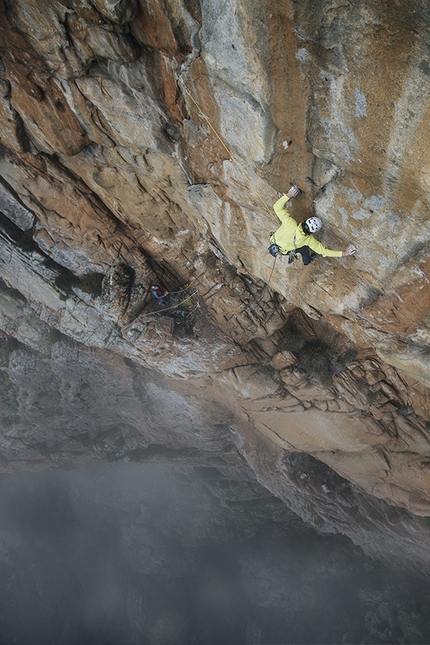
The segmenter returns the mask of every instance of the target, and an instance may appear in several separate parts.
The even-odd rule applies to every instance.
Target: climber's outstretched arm
[[[286,194],[281,195],[281,196],[274,205],[273,207],[276,214],[281,221],[284,221],[287,217],[291,217],[289,213],[286,209],[286,204],[290,199],[299,195],[301,190],[296,186],[292,186]]]

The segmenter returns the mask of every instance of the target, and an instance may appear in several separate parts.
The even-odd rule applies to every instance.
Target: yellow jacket
[[[316,253],[326,257],[342,257],[342,251],[328,249],[311,234],[306,235],[303,231],[302,226],[295,221],[285,207],[286,203],[290,199],[284,194],[273,206],[275,212],[281,222],[281,226],[271,237],[271,241],[279,246],[282,254],[285,254],[291,250],[298,249],[303,246],[308,246]]]

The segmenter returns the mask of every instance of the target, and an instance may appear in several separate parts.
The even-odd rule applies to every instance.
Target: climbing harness
[[[274,233],[270,233],[270,245],[268,248],[269,253],[276,258],[278,254],[282,255],[286,255],[288,260],[288,264],[292,264],[297,256],[296,237],[296,233],[294,233],[294,237],[293,242],[294,246],[294,250],[291,250],[286,253],[282,253],[281,248],[274,240]],[[270,283],[270,278],[269,281]]]

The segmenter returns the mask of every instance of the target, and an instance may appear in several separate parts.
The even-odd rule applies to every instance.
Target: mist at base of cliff
[[[430,588],[425,579],[418,579],[369,559],[345,537],[317,535],[257,482],[230,480],[213,468],[170,468],[160,465],[108,464],[77,471],[0,476],[0,643],[34,644],[104,644],[157,645],[183,643],[203,644],[312,643],[427,643],[429,638]]]

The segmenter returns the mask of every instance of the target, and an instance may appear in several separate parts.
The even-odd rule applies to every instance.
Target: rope
[[[192,283],[197,280],[198,277],[201,277],[199,276],[193,276],[184,286],[177,291],[169,291],[166,293],[166,297],[168,295],[175,295],[184,291],[189,288]]]
[[[269,278],[262,291],[261,294],[260,298],[256,304],[259,306],[263,298],[264,293],[267,287],[269,287],[272,276],[275,268],[277,258],[277,254],[274,259],[274,260],[271,272]]]
[[[266,286],[269,286],[274,270],[277,258],[277,254],[274,259],[274,261],[270,275],[268,280]]]
[[[185,303],[193,296],[198,293],[198,292],[197,288],[192,294],[187,295],[187,297],[182,301],[172,306],[158,310],[154,312],[150,312],[146,314],[144,314],[139,318],[149,316],[154,314],[163,313],[172,309],[175,309]]]
[[[260,202],[272,217],[273,215],[273,209],[267,205],[257,188],[255,186],[248,174],[238,162],[231,151],[222,138],[212,123],[210,119],[197,102],[192,95],[191,91],[186,86],[182,73],[178,80],[182,85],[184,91],[196,108],[201,117],[206,121],[210,129],[226,151],[232,161],[245,178]],[[275,268],[277,256],[276,255],[269,278],[265,286],[262,291],[260,299],[257,304],[258,306],[262,299],[265,290],[269,285]],[[188,136],[187,138],[187,145],[188,143]]]
[[[202,118],[206,121],[210,129],[226,151],[230,158],[245,178],[260,202],[270,215],[273,215],[273,211],[266,203],[258,190],[255,186],[247,172],[243,168],[236,159],[230,149],[225,143],[221,136],[211,122],[209,117],[205,113],[192,95],[191,91],[186,86],[182,74],[179,79],[183,86],[184,91],[191,100]]]
[[[185,141],[187,149],[188,149],[189,141],[189,127],[188,120],[186,120],[185,125]],[[193,185],[195,183],[194,170],[192,164],[190,164],[191,176],[191,180]]]
[[[132,321],[123,327],[125,330],[131,326],[131,325],[135,324],[137,320],[161,313],[164,313],[170,310],[175,309],[179,307],[188,301],[193,295],[199,294],[197,289],[192,293],[187,295],[187,297],[182,301],[172,306],[168,307],[163,307],[162,309],[140,315]],[[194,311],[199,306],[197,301],[197,304],[193,310]],[[171,292],[174,293],[181,293],[179,292]]]

